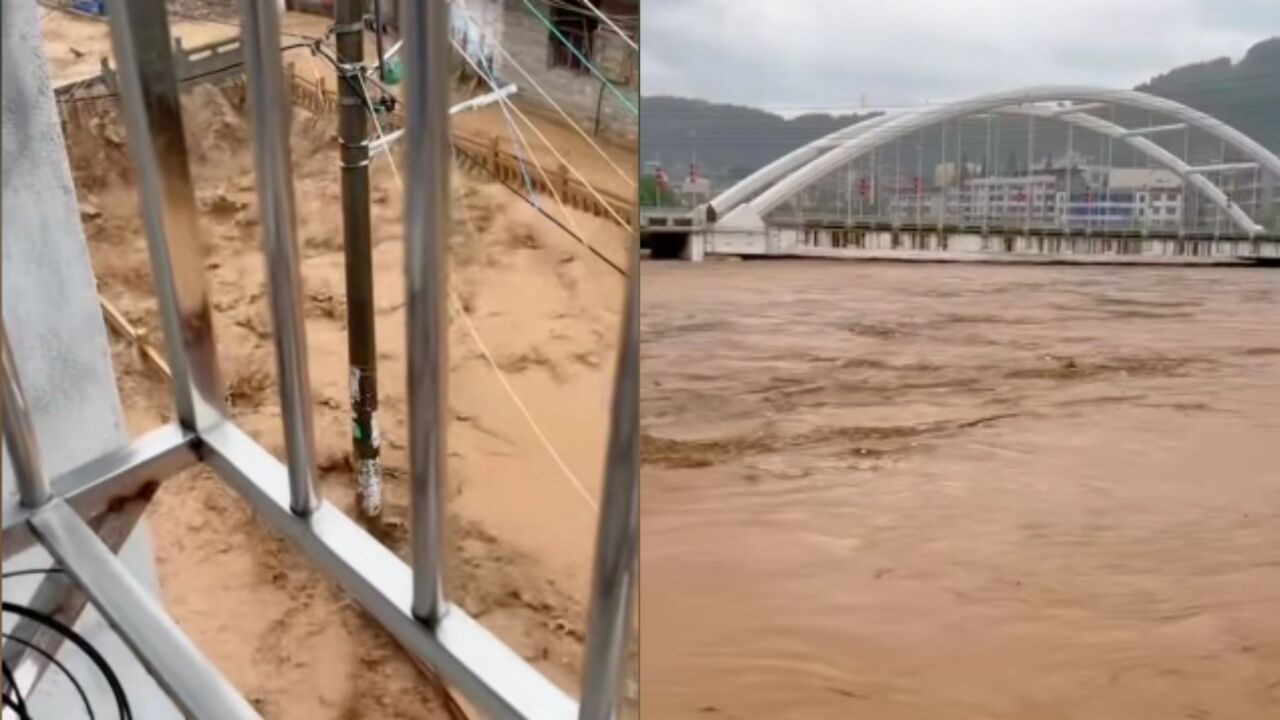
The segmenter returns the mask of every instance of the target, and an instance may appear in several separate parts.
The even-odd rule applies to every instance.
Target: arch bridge
[[[1139,259],[1161,256],[1203,260],[1280,260],[1280,157],[1223,121],[1182,104],[1142,92],[1083,86],[1044,86],[991,94],[953,103],[915,107],[879,115],[841,129],[797,149],[744,178],[695,211],[697,231],[690,238],[687,256],[698,260],[703,253],[861,255],[872,253],[1024,253],[1090,257],[1124,255]]]

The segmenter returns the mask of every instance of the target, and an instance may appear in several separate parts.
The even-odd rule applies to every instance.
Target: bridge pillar
[[[693,262],[699,262],[703,261],[705,256],[706,234],[699,232],[690,233],[681,254],[681,259]]]

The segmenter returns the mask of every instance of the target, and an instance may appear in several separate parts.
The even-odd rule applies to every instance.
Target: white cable
[[[635,188],[636,182],[632,176],[623,171],[591,137],[584,129],[580,127],[554,99],[485,29],[474,21],[468,13],[466,7],[465,0],[455,0],[459,5],[463,13],[473,25],[479,29],[483,36],[489,39],[491,43],[506,60],[511,63],[566,121],[572,128],[579,133],[630,187]]]
[[[578,0],[584,5],[591,10],[612,29],[633,49],[638,51],[638,45],[624,32],[606,15],[598,9],[588,0]]]
[[[466,326],[471,337],[494,372],[503,388],[526,420],[545,449],[583,499],[594,512],[598,510],[597,504],[552,444],[513,387],[489,350],[462,304],[455,289],[450,287],[449,291],[451,302]],[[478,236],[468,208],[464,201],[462,205],[465,222],[472,237]],[[388,151],[387,156],[397,184],[403,193],[404,187],[392,154]],[[380,138],[384,136],[381,125],[376,116],[371,113],[371,117]]]
[[[613,216],[617,223],[627,230],[632,232],[632,227],[595,188],[558,150],[546,137],[536,125],[516,106],[504,98],[500,98],[500,102],[506,107],[514,111],[521,120],[532,129],[542,142],[556,157],[584,186],[600,203],[609,214]],[[473,59],[464,53],[463,57],[486,83],[493,89],[497,89],[485,76]],[[454,40],[454,47],[462,52],[461,46]]]
[[[587,244],[583,233],[572,214],[565,205],[555,184],[550,178],[524,134],[515,123],[511,121],[508,106],[512,110],[516,109],[499,93],[493,93],[502,111],[509,130],[513,132],[518,142],[513,138],[513,148],[517,157],[522,160],[522,174],[526,174],[523,167],[523,158],[520,151],[522,145],[530,160],[541,177],[574,233],[580,238],[584,245]],[[472,66],[490,87],[494,87],[494,81],[480,71],[473,61]],[[532,191],[532,187],[529,187],[531,199],[541,210]]]
[[[500,91],[488,93],[462,102],[454,105],[449,109],[449,115],[453,115],[478,109],[498,101],[498,97],[506,97],[517,92],[518,88],[513,84],[509,84]],[[404,128],[400,128],[385,135],[381,140],[370,145],[370,152],[386,151],[390,144],[400,139],[404,134]]]
[[[594,511],[598,510],[598,505],[565,462],[545,435],[532,415],[509,382],[505,374],[498,365],[480,336],[471,319],[462,306],[456,292],[451,287],[450,292],[451,300],[467,328],[472,338],[495,373],[499,381],[552,458],[587,504]],[[474,230],[472,226],[470,212],[463,203],[464,216],[470,232],[474,235]]]
[[[385,145],[386,141],[381,124],[372,108],[366,107],[369,113],[379,137],[379,142]],[[392,172],[397,184],[403,193],[403,183],[400,176],[392,153],[388,150],[386,153]],[[367,102],[368,96],[367,89],[362,74],[356,72],[356,77],[360,80],[362,96]]]

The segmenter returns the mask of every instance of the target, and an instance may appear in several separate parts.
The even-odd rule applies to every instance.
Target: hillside
[[[1225,58],[1183,66],[1157,76],[1137,89],[1181,102],[1210,114],[1245,133],[1273,151],[1280,154],[1280,36],[1253,45],[1237,64]]]
[[[728,180],[741,177],[794,148],[862,119],[859,115],[808,114],[788,120],[772,113],[749,107],[667,96],[643,97],[641,132],[641,160],[646,163],[659,162],[675,177],[682,177],[694,155],[705,174],[715,180]]]

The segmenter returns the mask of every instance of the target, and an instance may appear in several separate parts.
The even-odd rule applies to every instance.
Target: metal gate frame
[[[288,99],[284,92],[277,3],[240,0],[259,203],[288,463],[284,465],[227,417],[220,383],[165,0],[114,0],[109,17],[131,159],[137,173],[141,209],[163,325],[177,421],[51,480],[42,473],[39,449],[2,322],[0,326],[5,437],[19,488],[20,503],[3,517],[3,553],[6,558],[39,541],[187,716],[200,719],[258,718],[258,713],[200,652],[90,527],[133,499],[149,497],[158,481],[204,463],[242,496],[260,518],[339,584],[403,646],[492,718],[614,718],[635,588],[638,518],[638,280],[634,261],[627,284],[592,580],[580,705],[448,599],[442,580],[447,362],[447,249],[450,163],[447,1],[405,2],[402,24],[406,70],[407,197],[405,221],[412,567],[315,492],[314,444],[288,136]]]

